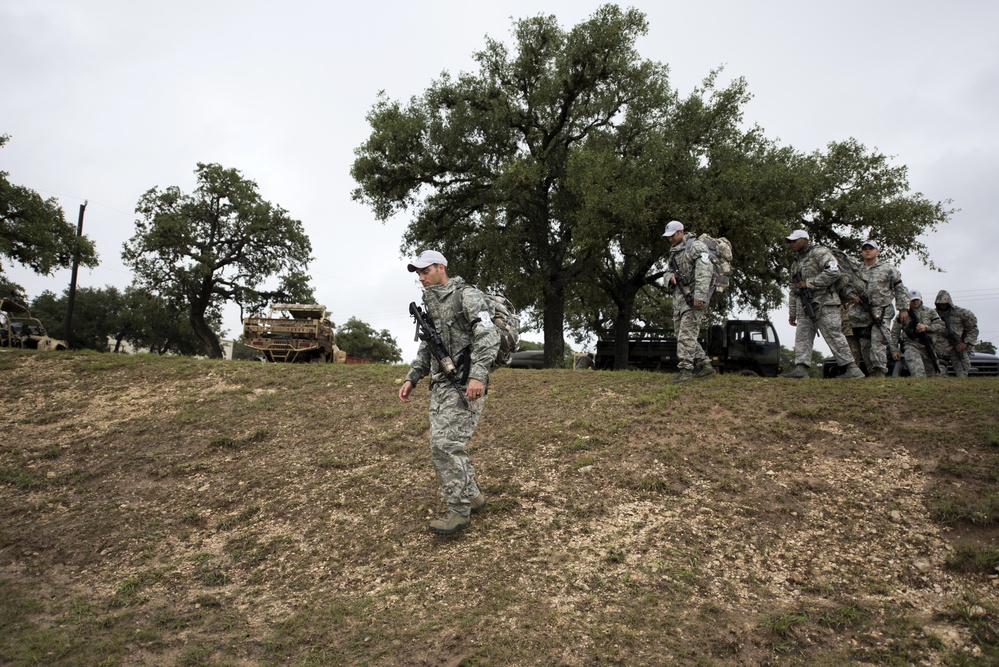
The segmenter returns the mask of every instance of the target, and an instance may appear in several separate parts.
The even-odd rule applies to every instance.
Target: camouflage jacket
[[[968,309],[954,306],[949,292],[942,290],[936,295],[935,304],[948,304],[952,307],[948,310],[942,311],[938,309],[936,311],[944,323],[946,331],[955,334],[958,339],[972,347],[978,342],[979,331],[976,316]],[[948,348],[951,343],[947,343]]]
[[[809,242],[801,252],[797,253],[791,267],[791,286],[788,297],[790,316],[796,318],[804,317],[806,312],[799,296],[794,277],[799,270],[808,288],[812,290],[812,300],[822,306],[839,306],[841,302],[835,286],[840,273],[838,263],[831,251],[824,247]]]
[[[667,272],[664,277],[665,283],[672,292],[673,296],[674,309],[686,309],[690,307],[686,302],[680,281],[678,276],[676,285],[670,285],[670,280],[676,273],[673,267],[674,260],[677,268],[687,281],[692,298],[707,303],[711,296],[714,273],[714,266],[711,261],[708,247],[701,241],[692,235],[685,237],[683,242],[671,247],[667,261]]]
[[[930,336],[935,348],[938,341],[945,333],[945,325],[934,309],[923,304],[917,309],[907,308],[911,320],[903,327],[900,319],[896,318],[892,327],[892,340],[898,340],[901,335],[907,344],[923,345],[919,335],[915,333],[913,324],[916,322],[925,324],[927,328],[926,333]]]
[[[891,264],[878,260],[871,267],[861,264],[860,272],[867,284],[865,292],[868,296],[876,315],[884,308],[882,317],[885,322],[890,322],[895,313],[894,309],[891,304],[893,299],[897,308],[902,311],[908,308],[908,296],[899,271]],[[858,326],[865,326],[871,323],[871,317],[866,307],[862,304],[853,304],[850,309],[849,316],[851,324]]]
[[[432,286],[423,292],[423,302],[441,337],[443,344],[456,365],[461,364],[462,353],[467,349],[470,356],[470,369],[467,377],[486,383],[492,363],[496,357],[500,342],[500,335],[488,314],[488,309],[482,292],[468,284],[460,277],[451,277],[446,284]],[[429,374],[433,383],[445,380],[436,358],[432,355],[429,344],[421,340],[417,355],[406,378],[414,384]]]

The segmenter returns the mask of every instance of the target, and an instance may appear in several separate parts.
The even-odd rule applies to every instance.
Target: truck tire
[[[745,368],[741,369],[736,374],[740,376],[755,377],[760,377],[760,374],[752,369]]]

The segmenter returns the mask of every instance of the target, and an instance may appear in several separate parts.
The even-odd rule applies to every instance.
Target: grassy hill
[[[668,375],[631,372],[496,371],[472,455],[489,503],[469,529],[450,539],[432,536],[425,523],[442,509],[429,459],[426,386],[408,406],[395,397],[404,367],[257,364],[159,357],[3,352],[0,359],[0,659],[3,665],[983,665],[999,663],[999,382],[993,379],[792,381],[724,376],[676,387]]]

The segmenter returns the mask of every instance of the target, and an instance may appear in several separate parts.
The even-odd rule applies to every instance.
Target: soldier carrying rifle
[[[936,340],[938,358],[949,362],[957,377],[968,377],[971,368],[970,353],[978,341],[979,332],[977,318],[971,310],[954,305],[950,294],[945,290],[940,290],[935,299],[935,309],[945,326],[945,334]]]
[[[875,240],[869,239],[863,242],[861,253],[862,263],[860,271],[868,288],[861,294],[855,296],[849,311],[850,325],[860,343],[863,358],[869,377],[886,377],[888,368],[887,360],[895,351],[892,347],[889,325],[895,316],[892,300],[898,308],[904,325],[907,318],[908,297],[900,273],[892,264],[878,259],[879,245]]]
[[[937,375],[946,375],[939,364],[934,347],[934,339],[945,332],[945,325],[935,310],[923,305],[921,294],[918,290],[912,290],[908,292],[909,301],[908,316],[904,323],[901,316],[895,320],[892,330],[893,338],[901,335],[901,339],[904,343],[904,358],[911,377],[927,377],[930,369]],[[896,361],[903,356],[897,352],[892,356]]]
[[[840,368],[839,378],[863,378],[864,374],[856,365],[848,343],[841,329],[840,299],[835,287],[839,274],[838,262],[833,254],[825,247],[811,243],[807,231],[800,229],[794,231],[786,238],[789,250],[795,254],[791,269],[793,279],[789,295],[789,324],[796,328],[795,341],[795,368],[785,373],[781,377],[799,379],[808,378],[815,336],[818,332],[824,337]]]
[[[410,310],[423,330],[417,356],[398,393],[401,402],[410,402],[412,393],[419,379],[430,376],[430,430],[431,454],[447,512],[429,524],[429,530],[435,534],[450,535],[470,525],[470,514],[482,508],[486,501],[475,480],[475,470],[468,457],[466,445],[472,436],[483,408],[489,372],[500,344],[500,335],[491,318],[482,292],[466,284],[462,278],[447,276],[447,259],[437,251],[425,251],[408,266],[408,271],[416,273],[423,288],[423,301],[426,312],[412,303]]]
[[[709,256],[709,250],[702,241],[693,236],[686,239],[683,223],[674,219],[668,223],[663,235],[670,243],[668,270],[664,278],[667,288],[672,291],[674,329],[677,339],[678,374],[672,382],[680,383],[695,379],[705,379],[715,374],[710,359],[698,341],[701,323],[705,317],[706,307],[710,299],[714,269]]]

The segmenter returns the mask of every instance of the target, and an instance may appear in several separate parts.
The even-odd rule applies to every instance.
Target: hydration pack
[[[701,241],[708,249],[708,255],[714,269],[711,286],[713,293],[722,293],[728,288],[733,270],[732,262],[733,258],[732,246],[728,239],[724,237],[714,238],[705,233],[696,238]]]
[[[506,296],[502,294],[482,291],[484,298],[492,323],[500,333],[500,344],[492,368],[510,365],[513,353],[518,350],[521,324],[519,316],[515,308]],[[463,293],[464,289],[458,291],[459,295]],[[457,312],[463,312],[462,308]]]

